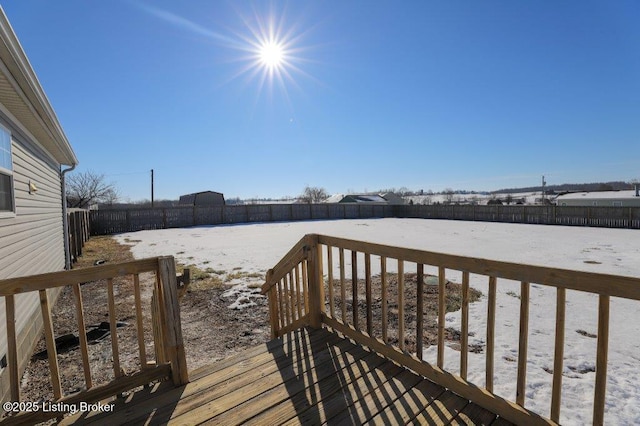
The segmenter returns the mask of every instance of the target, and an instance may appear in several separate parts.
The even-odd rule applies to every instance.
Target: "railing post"
[[[188,383],[188,375],[184,345],[182,335],[179,301],[177,290],[177,283],[175,265],[172,255],[158,258],[158,273],[160,278],[161,300],[161,307],[164,311],[164,320],[161,325],[163,331],[165,356],[171,362],[172,382],[177,386]]]
[[[277,290],[277,286],[273,285],[268,291],[269,315],[271,331],[271,338],[274,339],[279,336],[279,330],[280,330],[278,321],[279,317],[279,313],[277,299],[278,295]],[[266,282],[270,284],[273,274],[273,269],[268,269],[266,276]]]
[[[308,242],[310,250],[308,260],[309,304],[310,328],[320,329],[322,325],[322,315],[324,311],[324,288],[322,266],[322,255],[317,235],[308,235]]]

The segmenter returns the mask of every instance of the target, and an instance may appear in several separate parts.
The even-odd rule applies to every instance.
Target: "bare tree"
[[[514,200],[512,194],[507,194],[505,198],[505,201],[507,205],[511,205],[510,204],[515,201]]]
[[[66,194],[67,202],[69,207],[87,208],[92,204],[101,202],[108,203],[112,203],[116,202],[119,196],[114,184],[106,182],[103,174],[96,174],[93,170],[80,173],[75,173],[68,176],[66,180]]]
[[[299,198],[302,202],[310,204],[314,203],[318,203],[322,202],[328,198],[328,194],[324,188],[306,186],[303,192]]]
[[[445,189],[443,192],[444,196],[445,194],[445,199],[447,204],[451,204],[453,200],[454,193],[455,193],[453,189],[449,188],[445,188]]]

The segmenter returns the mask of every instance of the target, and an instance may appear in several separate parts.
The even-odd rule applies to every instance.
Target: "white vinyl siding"
[[[62,197],[59,173],[59,165],[53,163],[48,157],[32,146],[23,142],[14,134],[12,140],[12,176],[15,205],[13,217],[0,218],[0,279],[64,270],[65,262],[63,231]],[[19,342],[20,360],[22,365],[27,362],[40,329],[41,319],[39,298],[37,292],[16,296],[16,330]],[[4,299],[0,297],[0,358],[6,354],[6,320]],[[29,182],[35,183],[39,190],[29,194]],[[52,299],[58,292],[51,293]]]

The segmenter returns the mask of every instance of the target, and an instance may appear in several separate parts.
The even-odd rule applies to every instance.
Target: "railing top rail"
[[[471,273],[551,286],[617,297],[640,300],[640,278],[547,267],[461,256],[385,245],[323,235],[314,235],[318,242],[325,245],[423,264],[443,267]]]
[[[157,270],[160,257],[155,257],[119,263],[111,265],[107,264],[89,268],[65,271],[54,272],[37,275],[5,279],[0,281],[0,296],[13,295],[33,291],[37,291],[79,283],[88,282],[111,278],[119,276],[148,272]]]
[[[262,294],[266,294],[271,287],[285,275],[290,272],[293,267],[305,258],[305,248],[317,243],[317,236],[314,234],[307,234],[298,241],[282,258],[273,268],[269,270],[268,279],[263,285],[261,290]]]

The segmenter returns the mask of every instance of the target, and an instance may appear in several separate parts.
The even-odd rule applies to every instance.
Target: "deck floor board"
[[[205,424],[228,425],[251,424],[302,424],[307,425],[336,424],[491,424],[497,418],[494,414],[355,343],[330,329],[313,330],[301,328],[282,337],[192,372],[189,385],[176,388],[164,383],[140,390],[123,400],[116,401],[114,412],[89,415],[76,415],[64,419],[63,424],[171,424],[182,425]]]

